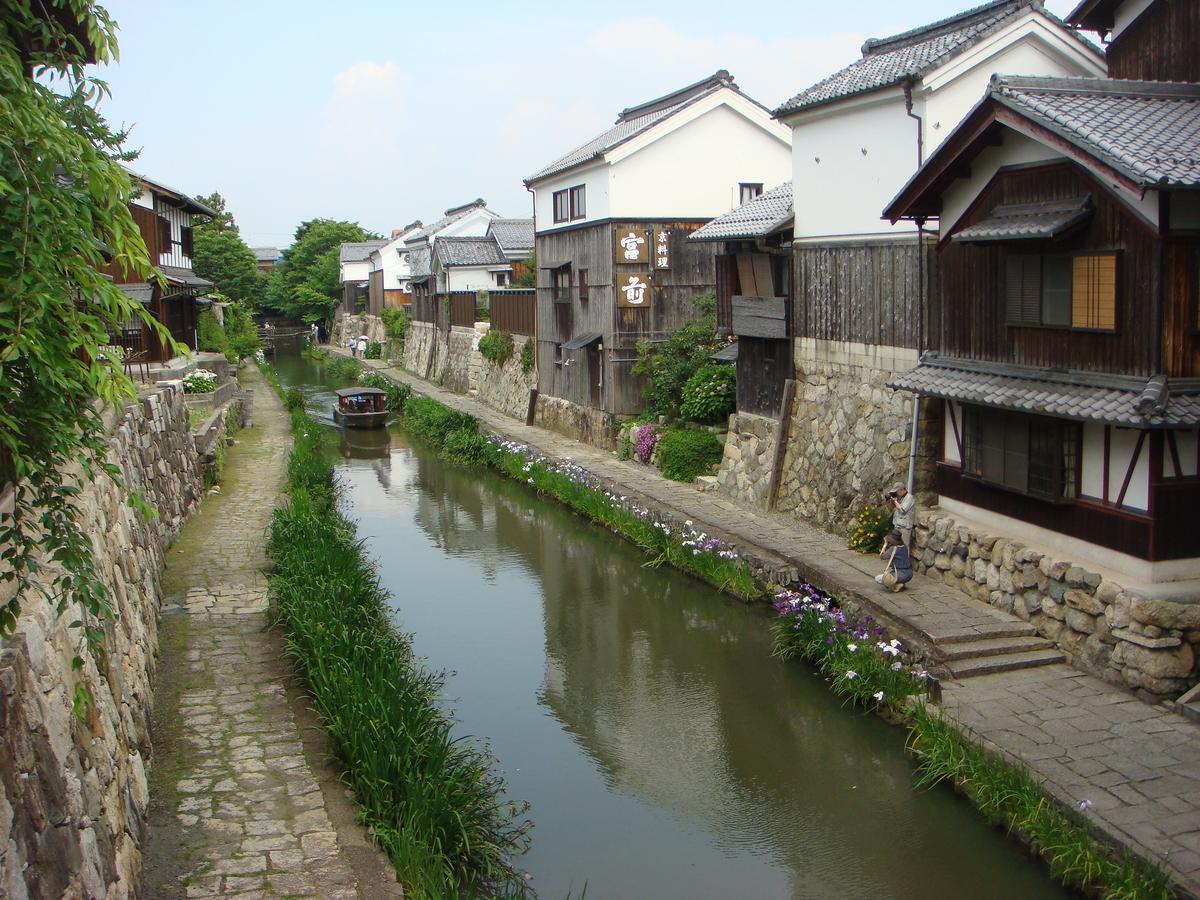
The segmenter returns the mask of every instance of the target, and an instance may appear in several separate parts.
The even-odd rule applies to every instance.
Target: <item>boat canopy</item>
[[[386,391],[380,388],[363,386],[365,387],[336,389],[335,394],[340,398],[366,396],[371,396],[386,395]]]

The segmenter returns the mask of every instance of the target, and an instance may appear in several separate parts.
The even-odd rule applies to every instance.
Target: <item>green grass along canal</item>
[[[817,675],[803,665],[773,659],[765,611],[747,609],[677,571],[649,568],[636,548],[494,473],[450,467],[395,429],[341,433],[339,472],[347,507],[394,597],[398,624],[433,668],[450,671],[446,702],[454,711],[460,733],[491,744],[513,799],[530,801],[532,847],[517,863],[542,897],[590,897],[1043,898],[1068,896],[1037,862],[948,789],[915,790],[903,731],[840,703]],[[309,359],[281,352],[274,365],[283,385],[304,391],[312,414],[329,422],[334,384]]]

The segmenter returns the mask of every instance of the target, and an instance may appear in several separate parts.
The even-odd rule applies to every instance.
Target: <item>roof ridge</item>
[[[1084,93],[1102,95],[1133,95],[1143,97],[1200,96],[1200,84],[1189,82],[1161,81],[1139,81],[1135,80],[1081,76],[1039,76],[994,74],[992,78],[991,90],[995,92],[1008,88],[1016,90],[1036,88],[1039,92],[1070,93]]]
[[[935,37],[961,29],[973,19],[987,17],[1001,8],[1010,6],[1014,7],[1027,6],[1043,8],[1043,0],[991,0],[991,1],[949,17],[893,35],[881,38],[868,38],[862,46],[862,57],[878,55],[928,40]]]
[[[444,214],[446,216],[452,216],[462,212],[466,212],[475,208],[486,207],[486,201],[482,198],[478,198],[465,204],[447,209]]]
[[[621,110],[615,124],[653,112],[679,105],[708,90],[719,87],[737,87],[732,75],[725,69],[720,69],[712,75],[655,99]]]

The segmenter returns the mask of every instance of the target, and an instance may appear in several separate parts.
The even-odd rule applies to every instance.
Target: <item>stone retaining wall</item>
[[[938,578],[971,596],[1017,615],[1035,626],[1039,634],[1055,642],[1072,664],[1113,684],[1123,685],[1152,700],[1177,696],[1200,680],[1197,656],[1200,651],[1200,597],[1194,604],[1142,598],[1096,573],[1043,554],[1021,542],[978,532],[936,512],[920,513],[914,537],[916,570]]]
[[[348,315],[341,311],[336,314],[329,341],[332,345],[345,348],[348,338],[366,334],[369,342],[378,342],[385,345],[389,342],[386,329],[380,317],[364,313]]]
[[[446,358],[445,350],[440,348],[444,343],[440,338],[435,324],[427,322],[411,322],[406,336],[400,362],[402,367],[418,376],[434,382],[439,382],[443,377]]]
[[[767,507],[773,461],[779,424],[775,419],[747,413],[735,413],[730,418],[723,457],[717,477],[718,491],[746,504],[762,509]]]
[[[895,374],[917,365],[917,351],[898,348],[797,338],[795,345],[796,392],[776,508],[835,532],[842,532],[862,506],[880,504],[882,493],[893,484],[907,481],[913,409],[913,395],[892,390],[886,383]],[[922,443],[918,451],[917,494],[931,486],[940,426],[934,405],[928,403],[918,427]]]
[[[482,333],[476,328],[452,326],[444,343],[445,349],[444,355],[445,363],[442,378],[443,385],[448,389],[461,394],[471,393],[471,371],[473,367],[477,374],[481,360],[478,351],[478,342]]]
[[[121,898],[138,895],[148,796],[145,764],[150,752],[149,719],[157,642],[156,619],[164,554],[186,516],[195,508],[201,493],[200,473],[183,396],[170,386],[160,386],[106,419],[112,428],[111,460],[120,466],[125,480],[158,514],[146,519],[125,502],[125,495],[105,476],[87,483],[78,500],[84,529],[91,535],[97,570],[110,590],[114,614],[103,625],[105,636],[102,655],[83,650],[84,668],[76,674],[70,667],[81,637],[68,623],[85,617],[82,608],[70,603],[58,617],[45,599],[27,597],[14,636],[0,647],[0,897],[54,897]],[[77,689],[89,702],[75,711]]]
[[[535,414],[535,424],[601,449],[616,451],[617,429],[615,416],[599,409],[579,405],[565,399],[543,395],[538,395]]]
[[[503,365],[498,365],[478,354],[480,362],[477,393],[478,399],[487,405],[523,422],[527,416],[530,392],[536,385],[537,371],[535,365],[527,374],[522,370],[521,363],[522,352],[527,342],[533,342],[536,352],[536,342],[532,337],[513,335],[514,353]]]

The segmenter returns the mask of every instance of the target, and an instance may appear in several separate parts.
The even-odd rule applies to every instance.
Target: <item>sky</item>
[[[770,108],[858,58],[863,41],[934,21],[973,5],[972,0],[923,0],[919,4],[857,0],[834,4],[760,1],[745,5],[705,0],[506,2],[407,3],[360,0],[348,4],[266,0],[100,0],[119,25],[120,62],[95,71],[113,91],[101,108],[111,124],[130,128],[129,147],[142,152],[132,167],[145,176],[194,195],[221,192],[250,246],[288,246],[299,222],[319,217],[350,220],[383,234],[416,219],[431,222],[449,208],[481,197],[502,216],[531,216],[531,200],[522,179],[612,125],[620,110],[670,92],[725,68],[747,94]],[[1061,17],[1075,5],[1073,0],[1048,0],[1047,8]]]

